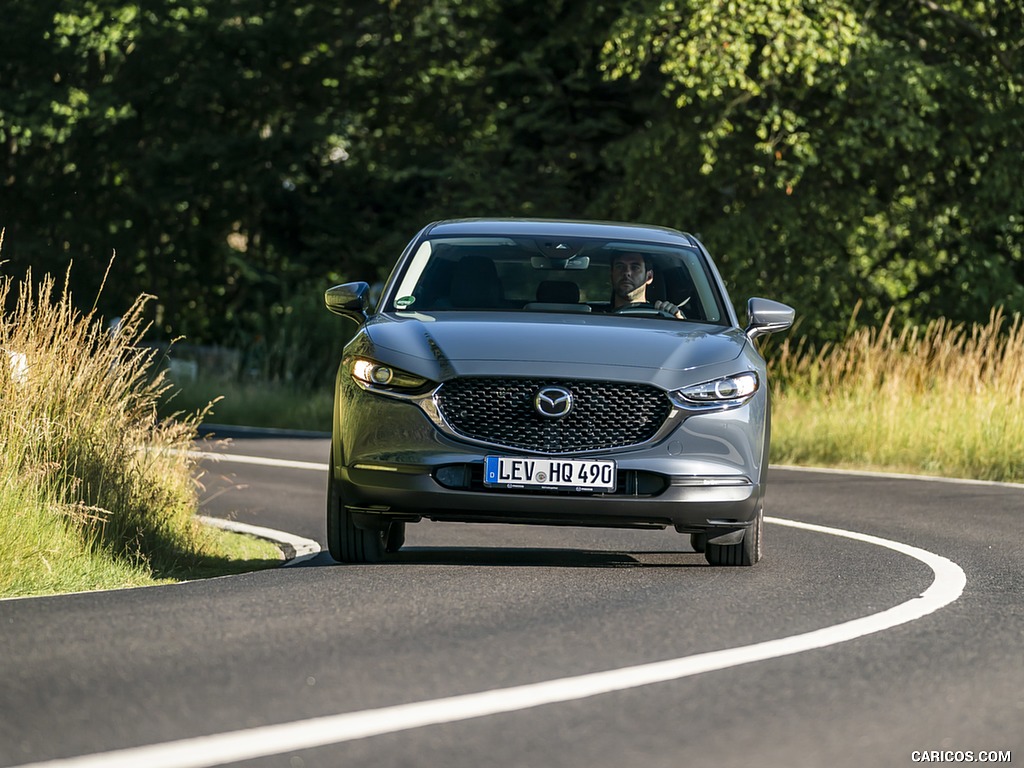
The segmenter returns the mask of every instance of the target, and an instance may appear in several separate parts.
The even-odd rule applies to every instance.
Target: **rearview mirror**
[[[589,268],[590,260],[589,256],[576,256],[564,258],[556,258],[548,256],[534,256],[531,259],[532,268],[542,270],[585,270]]]
[[[746,334],[752,341],[760,336],[785,330],[791,327],[795,318],[795,310],[787,305],[767,299],[754,297],[749,299],[747,307],[748,324],[745,330]]]

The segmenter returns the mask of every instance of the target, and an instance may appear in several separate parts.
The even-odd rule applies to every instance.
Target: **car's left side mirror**
[[[365,282],[354,282],[328,288],[325,294],[325,304],[328,310],[335,314],[351,319],[360,324],[364,322],[367,318],[366,310],[368,305],[369,285]]]
[[[748,324],[745,330],[746,335],[752,340],[761,336],[785,330],[792,326],[795,318],[795,310],[787,305],[767,299],[754,297],[749,299],[747,307]]]

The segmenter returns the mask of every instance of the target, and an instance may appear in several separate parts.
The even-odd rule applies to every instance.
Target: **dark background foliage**
[[[720,261],[739,307],[750,295],[766,295],[795,305],[802,319],[798,330],[817,342],[842,336],[858,303],[860,322],[874,323],[892,309],[899,321],[986,320],[993,306],[1024,310],[1024,9],[1017,1],[896,0],[611,1],[409,0],[9,0],[0,14],[0,223],[5,232],[0,273],[70,272],[79,302],[91,307],[112,254],[117,253],[98,306],[107,317],[117,316],[142,292],[155,294],[153,340],[185,335],[191,342],[239,347],[268,377],[324,380],[343,329],[319,307],[324,287],[341,281],[384,278],[404,244],[423,224],[438,218],[485,215],[596,218],[658,223],[698,233]]]

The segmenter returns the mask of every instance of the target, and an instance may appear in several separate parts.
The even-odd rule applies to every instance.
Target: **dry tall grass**
[[[1024,481],[1024,324],[1019,316],[1009,321],[996,310],[987,324],[964,326],[939,320],[922,327],[893,328],[890,317],[880,329],[861,328],[851,332],[846,342],[813,351],[798,341],[785,343],[772,360],[776,391],[773,430],[773,461],[779,463],[874,468],[993,480]]]
[[[202,552],[208,535],[195,520],[197,497],[193,461],[188,455],[201,415],[158,421],[156,408],[166,387],[160,374],[154,375],[150,352],[137,345],[145,330],[143,314],[148,298],[142,297],[127,311],[115,331],[107,329],[98,315],[76,311],[66,288],[58,291],[52,277],[46,277],[36,287],[29,276],[19,284],[14,312],[0,314],[0,466],[0,531],[7,555],[0,559],[0,594],[20,594],[62,590],[68,583],[80,588],[136,582],[141,575],[169,576]],[[14,284],[9,277],[0,281],[0,307],[8,306]],[[116,571],[103,573],[101,562],[113,563]]]

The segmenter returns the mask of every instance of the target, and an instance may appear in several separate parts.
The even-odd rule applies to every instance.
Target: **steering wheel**
[[[627,315],[656,315],[672,319],[677,319],[676,315],[666,310],[657,308],[652,302],[637,302],[618,307],[612,310],[612,314]]]

